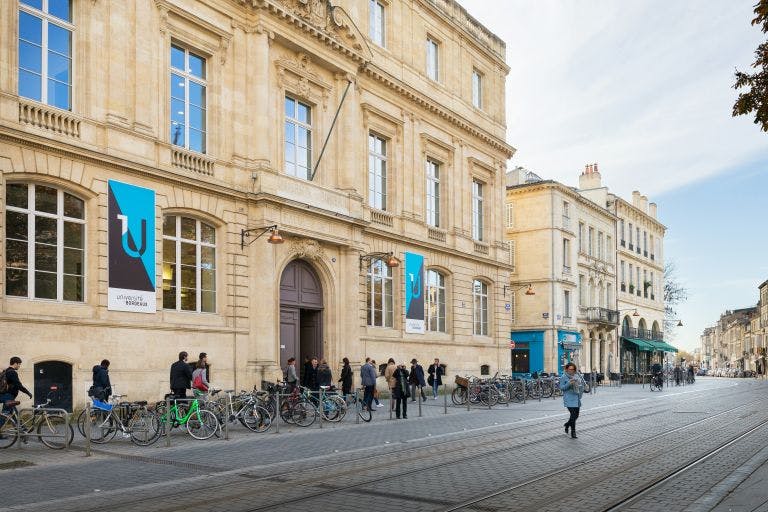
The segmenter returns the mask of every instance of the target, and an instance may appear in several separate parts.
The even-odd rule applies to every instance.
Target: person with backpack
[[[110,361],[104,358],[99,365],[95,365],[92,369],[93,377],[93,387],[92,389],[94,397],[102,401],[108,401],[112,391],[108,370],[110,365]]]
[[[192,370],[190,366],[187,362],[188,354],[186,351],[181,351],[178,356],[178,361],[172,364],[170,371],[170,388],[175,398],[186,398],[186,390],[191,388],[192,374]]]
[[[207,393],[211,386],[207,379],[208,371],[208,365],[207,354],[204,352],[200,352],[198,361],[197,361],[195,369],[192,373],[192,387],[194,396],[199,396]]]
[[[19,392],[26,393],[30,399],[34,396],[21,382],[18,375],[18,370],[22,363],[21,357],[16,356],[10,357],[9,367],[0,373],[0,400],[3,412],[11,412],[16,408],[6,406],[7,402],[15,401]]]

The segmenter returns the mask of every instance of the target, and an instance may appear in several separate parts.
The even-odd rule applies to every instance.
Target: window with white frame
[[[8,183],[6,187],[5,238],[5,294],[9,296],[80,302],[85,301],[85,250],[86,242],[85,219],[85,204],[83,200],[62,190],[46,185],[22,183]]]
[[[629,239],[628,241],[630,246],[632,246],[633,242],[633,226],[631,222],[630,221],[628,228],[629,235]]]
[[[586,306],[586,297],[585,276],[580,273],[578,282],[579,290],[579,306]]]
[[[19,0],[18,40],[18,95],[65,110],[72,110],[72,36],[73,30],[71,0]]]
[[[428,37],[426,41],[426,69],[428,78],[438,82],[439,78],[439,43]]]
[[[570,240],[567,238],[563,238],[562,251],[563,271],[567,273],[570,272],[571,263],[570,252]]]
[[[613,305],[613,288],[611,283],[607,283],[606,286],[606,307],[610,309]]]
[[[612,242],[612,238],[609,234],[607,237],[606,235],[606,249],[605,260],[610,263],[614,262],[613,261],[613,256],[615,252],[615,247],[613,247]]]
[[[562,220],[562,225],[564,229],[570,230],[570,207],[569,203],[564,201],[563,203]]]
[[[368,269],[366,284],[367,310],[367,325],[374,327],[393,327],[393,278],[391,268],[386,265],[384,260],[380,259],[375,259],[371,263]]]
[[[485,336],[489,335],[488,324],[488,285],[477,279],[473,281],[473,334]]]
[[[427,224],[434,227],[441,227],[440,194],[440,164],[427,158],[426,165],[426,195],[427,209],[426,214],[427,220]]]
[[[285,121],[284,126],[285,136],[284,154],[286,174],[292,176],[303,179],[309,179],[312,168],[312,114],[310,106],[290,96],[286,96],[284,106]]]
[[[206,153],[206,119],[207,115],[206,80],[206,59],[181,46],[172,44],[170,54],[171,63],[170,78],[170,139],[172,144],[195,152]]]
[[[594,238],[595,238],[594,228],[590,227],[589,226],[588,233],[588,255],[590,256],[594,256],[595,252],[595,242]]]
[[[636,266],[636,278],[637,287],[636,291],[639,296],[642,285],[642,283],[640,279],[641,274],[641,270],[639,266]]]
[[[634,279],[633,264],[629,263],[629,282],[628,284],[630,293],[633,293],[634,289]]]
[[[425,307],[426,309],[426,329],[429,331],[442,332],[446,332],[446,297],[445,276],[438,271],[430,269],[426,272],[427,283]]]
[[[650,244],[649,242],[650,250],[650,255],[651,259],[654,259],[655,255],[654,249],[655,250],[654,238],[652,234],[650,236]]]
[[[625,224],[623,219],[619,219],[619,231],[621,244],[624,245],[625,241]]]
[[[506,203],[505,208],[505,223],[507,228],[514,228],[514,208],[513,203],[509,202],[511,203]]]
[[[387,141],[378,135],[370,132],[368,140],[368,155],[369,169],[368,200],[369,206],[383,211],[387,210]]]
[[[643,249],[645,253],[645,255],[647,255],[648,247],[648,236],[647,231],[643,231]]]
[[[563,302],[564,307],[563,312],[564,319],[571,319],[571,307],[570,290],[564,290],[563,296],[564,304]]]
[[[163,221],[163,308],[171,310],[212,313],[216,311],[216,234],[213,226],[194,218],[180,215],[165,215]]]
[[[626,285],[626,273],[625,262],[622,260],[620,263],[621,283],[623,286]]]
[[[369,17],[369,36],[374,43],[381,47],[385,47],[385,21],[384,6],[379,0],[369,0],[370,10]]]
[[[650,277],[651,288],[650,292],[652,300],[655,300],[655,279],[654,274],[651,270]]]
[[[483,223],[484,225],[483,210],[484,203],[483,194],[484,185],[480,182],[476,180],[473,180],[472,185],[472,235],[474,240],[479,241],[483,241]]]
[[[481,109],[483,106],[483,75],[477,70],[473,68],[472,77],[472,103],[475,108]]]
[[[583,222],[579,222],[578,235],[578,249],[580,253],[584,253],[584,246],[585,226]]]

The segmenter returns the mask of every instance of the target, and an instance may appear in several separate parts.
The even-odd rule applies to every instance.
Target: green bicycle
[[[164,434],[170,420],[171,429],[185,425],[188,433],[194,438],[201,440],[208,439],[217,433],[219,426],[218,419],[214,413],[209,410],[201,408],[198,400],[194,399],[188,400],[188,404],[181,404],[175,399],[171,401],[170,411],[165,412],[165,402],[158,402],[156,409],[160,418],[161,434]]]

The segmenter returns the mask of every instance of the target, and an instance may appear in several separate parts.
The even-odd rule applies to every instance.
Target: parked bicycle
[[[148,410],[146,401],[130,402],[118,402],[125,395],[114,395],[109,403],[93,398],[91,409],[82,411],[76,422],[80,433],[85,437],[87,428],[91,442],[99,444],[106,443],[113,439],[119,430],[125,437],[129,437],[134,444],[141,446],[151,445],[159,439],[161,430],[160,420],[155,412]]]
[[[25,414],[24,409],[20,412],[15,408],[21,403],[17,401],[10,401],[5,403],[6,407],[12,408],[10,412],[0,413],[0,448],[7,448],[13,445],[19,438],[25,444],[29,437],[36,437],[46,446],[52,449],[63,449],[73,441],[74,431],[67,421],[67,413],[61,409],[48,408],[52,398],[48,398],[45,403],[39,404],[32,409],[30,414]]]
[[[172,399],[170,403],[170,410],[166,411],[166,401],[159,402],[154,406],[159,416],[161,435],[165,433],[169,421],[171,428],[185,426],[188,432],[193,438],[201,440],[207,439],[215,435],[219,429],[219,421],[214,413],[201,407],[200,400],[195,398],[191,399]]]

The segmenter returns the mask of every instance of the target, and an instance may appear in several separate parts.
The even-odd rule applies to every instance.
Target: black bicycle
[[[663,388],[664,381],[662,372],[657,372],[652,375],[650,382],[650,389],[653,393],[653,391],[661,391]]]

